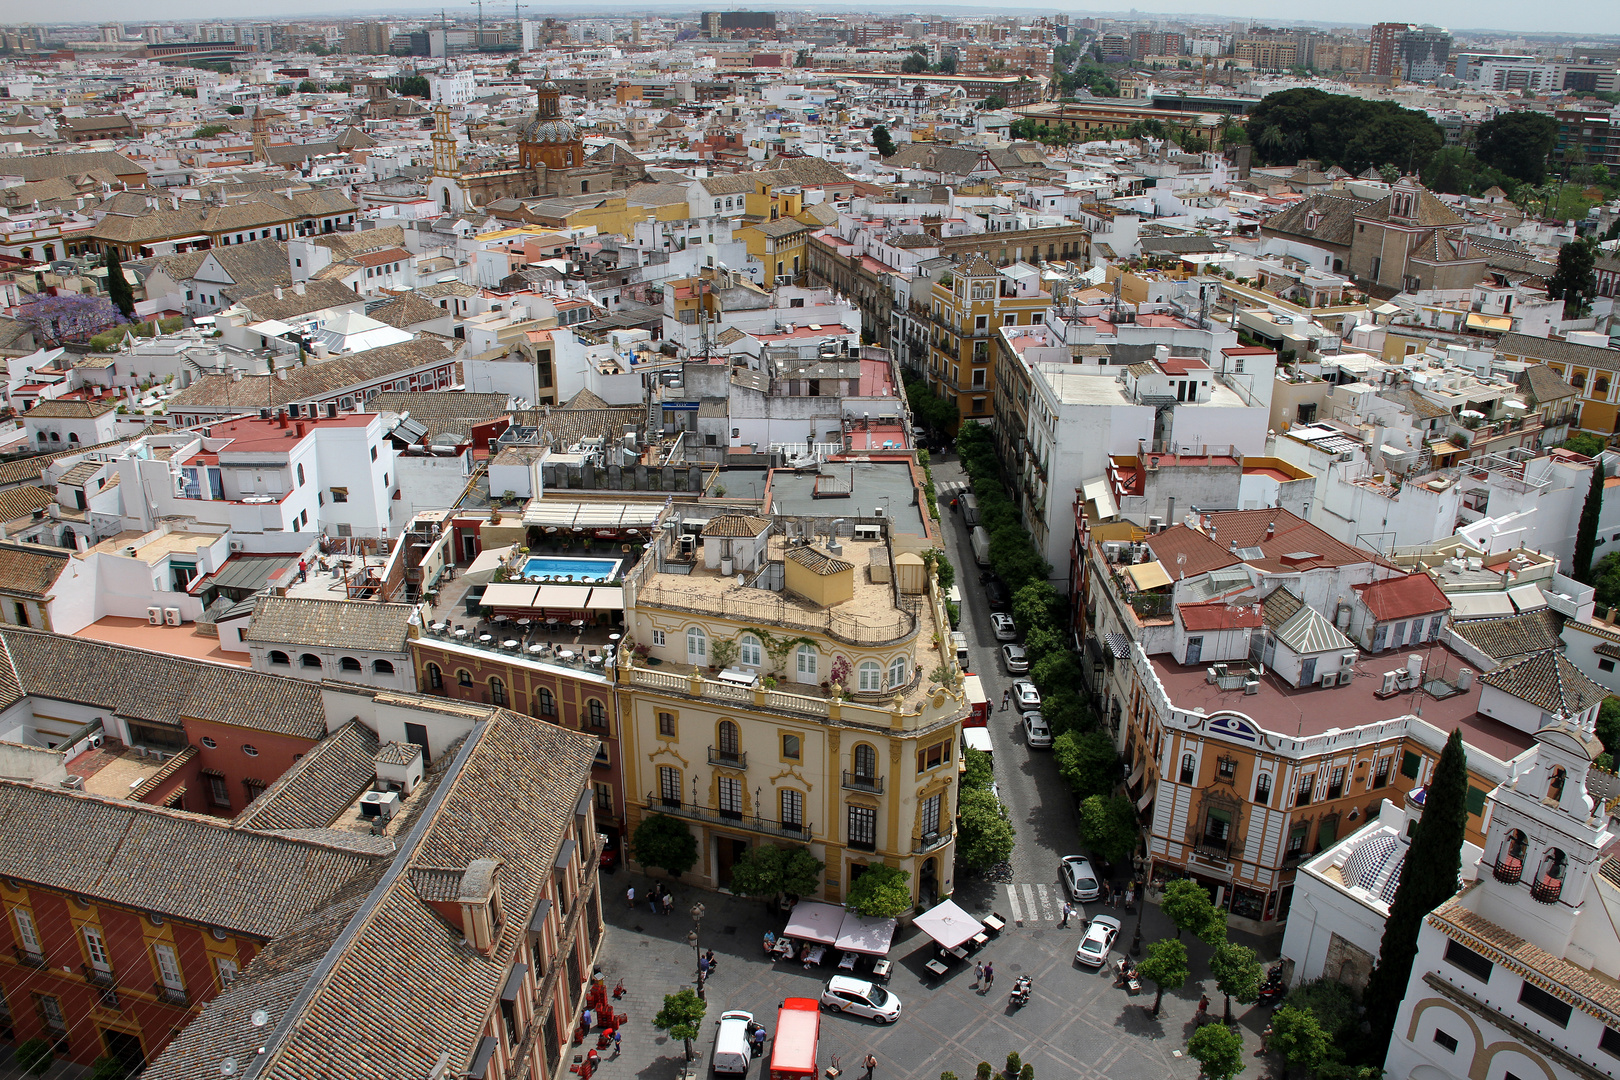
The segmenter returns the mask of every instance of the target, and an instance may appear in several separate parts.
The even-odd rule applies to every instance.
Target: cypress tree
[[[132,289],[124,275],[119,258],[115,250],[109,247],[106,258],[108,298],[118,307],[125,319],[133,320],[135,315],[135,303]]]
[[[1579,522],[1573,557],[1573,576],[1584,583],[1590,583],[1593,556],[1595,548],[1603,495],[1605,476],[1601,452],[1596,459],[1592,474],[1591,483]]]
[[[1419,931],[1426,915],[1457,893],[1460,884],[1461,852],[1467,821],[1467,777],[1466,758],[1460,730],[1453,730],[1426,789],[1421,820],[1414,827],[1401,878],[1392,901],[1377,962],[1363,996],[1371,1029],[1366,1046],[1387,1047],[1393,1034],[1397,1012],[1406,991],[1416,953]]]

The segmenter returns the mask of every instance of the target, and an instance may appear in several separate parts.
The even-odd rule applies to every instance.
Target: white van
[[[751,1060],[749,1028],[753,1021],[752,1013],[738,1010],[725,1012],[717,1022],[717,1033],[711,1060],[715,1073],[741,1075],[747,1073]]]
[[[955,652],[958,667],[964,670],[968,670],[969,662],[967,639],[965,633],[957,631],[949,634],[950,642]]]

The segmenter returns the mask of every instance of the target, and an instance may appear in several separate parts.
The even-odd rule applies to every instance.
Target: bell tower
[[[455,137],[450,127],[449,108],[441,101],[434,110],[435,126],[431,141],[433,152],[433,175],[437,177],[454,178],[459,175],[459,162]]]

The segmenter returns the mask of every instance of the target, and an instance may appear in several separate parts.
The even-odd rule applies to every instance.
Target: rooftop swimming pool
[[[610,581],[619,577],[623,560],[606,558],[582,558],[531,556],[524,563],[524,575],[529,578],[548,577],[566,577],[571,575],[574,581]]]

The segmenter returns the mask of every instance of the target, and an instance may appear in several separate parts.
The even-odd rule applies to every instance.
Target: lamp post
[[[702,902],[697,902],[690,908],[689,913],[693,923],[693,929],[688,936],[688,941],[694,948],[696,955],[701,956],[699,937],[699,931],[702,919],[706,916],[706,910]]]
[[[1130,950],[1130,954],[1134,957],[1139,957],[1142,951],[1141,934],[1141,928],[1146,904],[1145,881],[1136,898],[1137,908],[1135,926]],[[1142,860],[1136,857],[1133,861],[1133,871],[1139,881],[1141,879]]]

